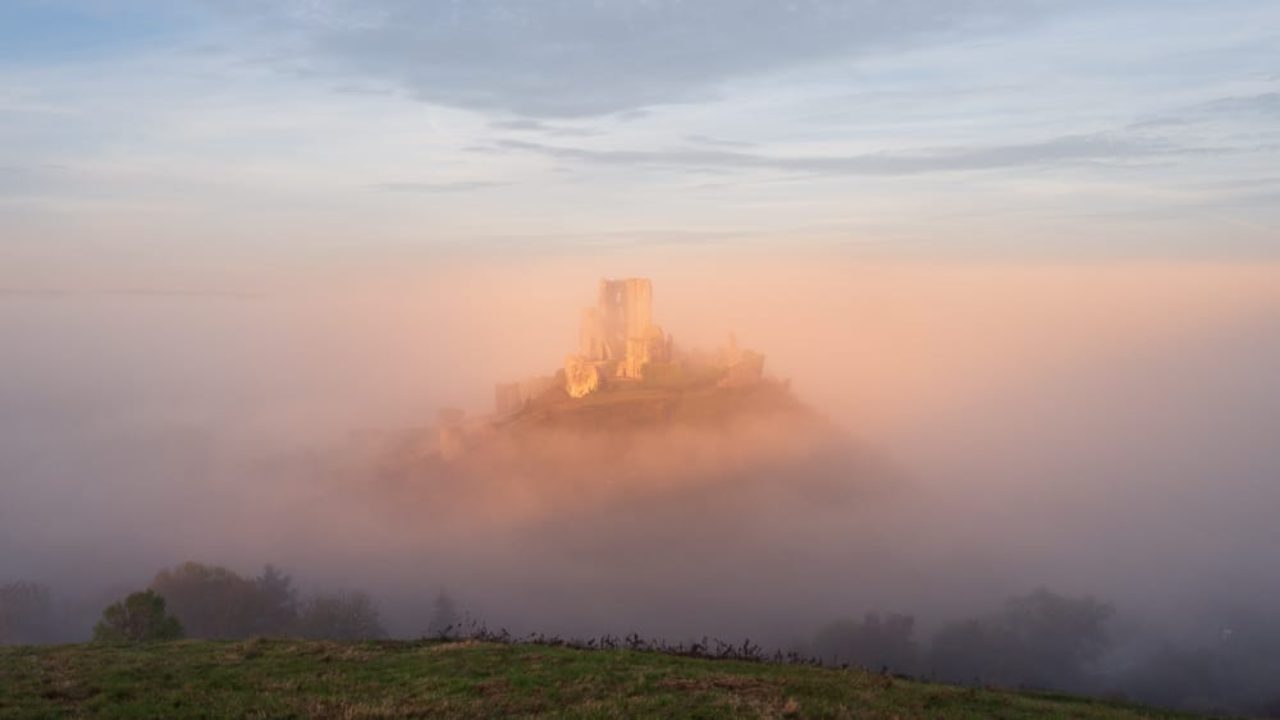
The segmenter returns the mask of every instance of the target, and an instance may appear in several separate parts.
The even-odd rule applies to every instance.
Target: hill
[[[666,425],[679,425],[723,427],[745,417],[783,417],[796,421],[805,421],[815,426],[822,422],[818,416],[797,400],[785,383],[762,381],[746,387],[723,388],[713,385],[674,388],[643,384],[598,392],[579,399],[571,398],[557,387],[530,402],[521,410],[499,424],[514,430],[557,428],[595,431],[606,430],[627,430]]]
[[[77,645],[44,647],[0,647],[0,717],[275,717],[407,718],[412,717],[648,717],[711,718],[728,716],[762,718],[1141,718],[1186,716],[1134,706],[1072,697],[965,688],[904,680],[860,671],[729,660],[714,660],[629,650],[584,650],[544,645],[433,641],[350,643],[260,639],[240,642],[186,641],[146,646]]]

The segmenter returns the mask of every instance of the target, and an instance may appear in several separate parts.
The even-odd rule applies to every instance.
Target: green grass
[[[763,718],[1106,718],[1179,717],[1175,714],[1095,700],[966,688],[901,680],[863,672],[792,665],[710,660],[625,650],[591,651],[526,644],[415,642],[342,643],[260,639],[240,642],[186,641],[140,646],[86,645],[0,648],[0,718],[100,717],[104,718],[289,717],[382,718],[420,717],[713,718],[729,716]]]

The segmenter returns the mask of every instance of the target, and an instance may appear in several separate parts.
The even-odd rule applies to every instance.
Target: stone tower
[[[628,278],[616,280],[600,280],[596,306],[585,308],[582,318],[578,353],[566,359],[566,389],[572,397],[581,397],[598,389],[608,377],[626,380],[642,380],[645,365],[654,361],[664,360],[668,344],[661,328],[652,323],[652,284],[648,278]]]

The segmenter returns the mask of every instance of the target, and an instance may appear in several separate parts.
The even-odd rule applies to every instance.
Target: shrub
[[[132,593],[121,602],[117,602],[104,610],[102,618],[94,628],[94,640],[98,642],[144,642],[170,640],[183,637],[183,630],[177,619],[167,613],[165,599],[152,590]]]

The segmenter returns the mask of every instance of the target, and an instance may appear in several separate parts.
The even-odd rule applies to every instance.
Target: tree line
[[[855,665],[876,671],[962,684],[1065,691],[1086,695],[1125,698],[1150,704],[1209,713],[1229,713],[1280,717],[1280,621],[1275,617],[1223,615],[1218,635],[1194,644],[1149,637],[1139,644],[1129,637],[1123,645],[1115,641],[1113,607],[1090,596],[1071,597],[1042,589],[1011,598],[994,612],[945,623],[924,640],[919,640],[914,616],[894,613],[868,613],[860,619],[843,619],[824,626],[815,635],[807,651],[827,664]]]
[[[1124,697],[1148,703],[1197,711],[1280,716],[1280,621],[1274,616],[1223,617],[1223,630],[1210,640],[1194,643],[1150,637],[1140,646],[1130,639],[1116,643],[1113,607],[1091,597],[1070,597],[1044,589],[1010,598],[991,612],[948,622],[921,639],[915,617],[898,613],[871,613],[826,624],[797,652],[829,665],[858,665],[870,670],[955,683],[1060,690],[1096,696]],[[376,602],[362,591],[301,594],[288,574],[269,564],[257,576],[245,577],[224,567],[192,562],[159,571],[148,585],[105,607],[93,633],[100,642],[149,642],[181,638],[237,639],[266,636],[338,640],[366,640],[387,637]],[[19,582],[0,586],[0,644],[38,644],[66,639],[56,633],[51,591],[38,584]],[[460,617],[453,600],[442,591],[431,608],[424,608],[426,636],[459,635]]]
[[[300,594],[290,575],[269,564],[255,577],[245,577],[225,567],[195,562],[187,562],[158,572],[147,587],[128,594],[103,610],[92,634],[97,642],[149,642],[185,637],[207,639],[240,639],[254,637],[288,637],[335,640],[367,640],[387,637],[377,603],[365,592],[357,590]],[[33,583],[19,582],[0,586],[0,644],[38,644],[56,640],[52,595],[47,587]],[[452,599],[442,591],[436,600],[427,631],[441,635],[458,622]]]

